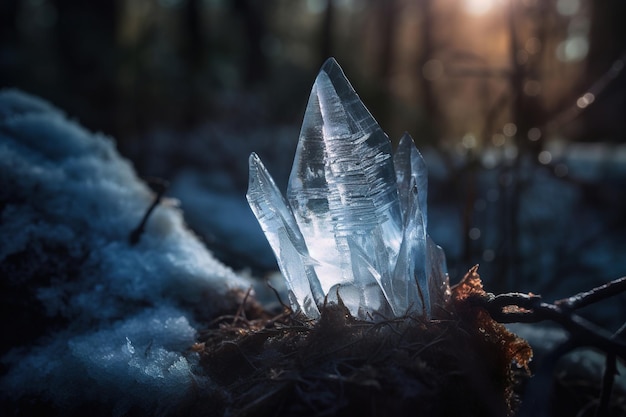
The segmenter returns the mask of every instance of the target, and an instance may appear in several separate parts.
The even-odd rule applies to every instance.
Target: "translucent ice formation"
[[[444,251],[434,243],[427,234],[427,173],[424,161],[408,133],[403,136],[393,157],[390,141],[359,98],[335,60],[331,58],[323,66],[315,81],[309,98],[287,191],[287,202],[256,154],[250,155],[250,173],[247,199],[269,241],[290,290],[289,296],[292,308],[314,318],[318,317],[323,303],[342,301],[354,317],[370,320],[413,313],[430,317],[433,306],[443,304],[448,285]]]

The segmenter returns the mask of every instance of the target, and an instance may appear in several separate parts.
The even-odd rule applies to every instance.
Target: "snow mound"
[[[15,90],[0,91],[0,265],[0,300],[7,312],[0,320],[5,337],[0,350],[6,372],[1,381],[3,392],[15,398],[23,394],[45,397],[58,404],[81,400],[114,399],[117,412],[140,406],[154,411],[173,398],[182,398],[191,386],[193,362],[186,353],[194,338],[194,323],[236,303],[235,290],[244,290],[251,284],[216,259],[184,225],[181,213],[174,200],[166,200],[154,210],[138,243],[131,246],[128,236],[138,224],[155,197],[148,187],[138,179],[130,163],[119,156],[112,140],[102,135],[90,133],[45,102]]]

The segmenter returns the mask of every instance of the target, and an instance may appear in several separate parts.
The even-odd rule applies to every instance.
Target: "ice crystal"
[[[448,282],[444,253],[427,234],[427,173],[424,161],[408,133],[403,136],[393,156],[391,142],[364,105],[335,60],[331,58],[322,67],[312,88],[304,118],[285,200],[256,154],[250,156],[250,173],[247,199],[269,241],[288,284],[291,307],[313,318],[319,317],[320,307],[326,302],[343,302],[354,317],[372,319],[415,313],[429,317],[434,305],[441,304],[447,292]]]

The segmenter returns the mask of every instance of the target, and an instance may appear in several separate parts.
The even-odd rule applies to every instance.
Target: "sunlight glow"
[[[468,13],[475,15],[482,15],[488,12],[495,4],[498,0],[465,0],[465,8]]]

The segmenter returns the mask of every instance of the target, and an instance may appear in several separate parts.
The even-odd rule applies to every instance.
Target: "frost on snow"
[[[334,59],[329,59],[322,68],[314,83],[306,110],[285,200],[256,154],[250,156],[250,177],[247,198],[274,252],[290,290],[291,306],[312,318],[319,317],[319,307],[329,300],[342,301],[354,316],[366,319],[414,313],[430,316],[432,308],[443,303],[449,287],[444,252],[427,235],[427,173],[424,161],[409,135],[405,134],[393,156],[390,141],[361,101]]]
[[[132,408],[152,412],[163,411],[183,400],[191,388],[201,383],[193,375],[196,358],[188,349],[195,342],[194,313],[206,316],[232,305],[234,298],[228,296],[233,289],[246,289],[249,284],[215,259],[184,225],[181,214],[172,201],[158,205],[137,245],[129,246],[129,234],[138,224],[153,199],[151,192],[136,176],[130,164],[118,155],[111,139],[86,131],[45,102],[14,90],[0,91],[0,263],[3,339],[1,351],[4,373],[0,382],[4,400],[34,397],[63,406],[78,406],[82,400],[111,405],[117,415]]]

